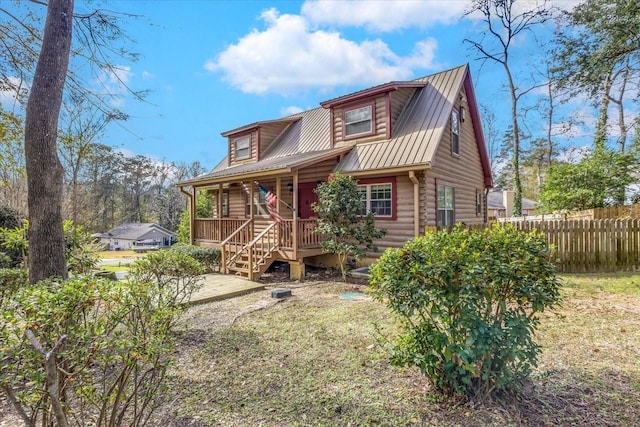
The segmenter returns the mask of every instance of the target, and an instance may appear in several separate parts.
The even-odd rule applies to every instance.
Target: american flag
[[[258,183],[258,187],[260,191],[263,195],[265,199],[267,209],[270,215],[273,220],[279,223],[283,220],[277,209],[277,202],[278,204],[277,196],[272,192],[260,184]]]

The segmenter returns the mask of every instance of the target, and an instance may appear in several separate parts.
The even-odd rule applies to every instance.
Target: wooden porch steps
[[[224,267],[227,271],[232,272],[239,276],[248,278],[252,280],[259,278],[275,260],[274,254],[279,247],[278,224],[274,222],[256,236],[249,242],[240,246],[234,245],[230,245],[227,247],[223,244],[222,250],[225,251],[223,258],[228,261]]]

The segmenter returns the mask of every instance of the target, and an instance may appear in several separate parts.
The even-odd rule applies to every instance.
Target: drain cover
[[[367,298],[366,294],[355,292],[349,292],[340,295],[339,298],[345,300],[363,300]]]

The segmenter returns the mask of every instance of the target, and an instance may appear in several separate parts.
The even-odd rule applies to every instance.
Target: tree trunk
[[[608,108],[610,100],[610,93],[613,83],[611,77],[611,72],[609,72],[604,81],[598,120],[594,137],[594,150],[604,149],[606,145],[608,116]]]
[[[62,197],[64,172],[56,151],[58,120],[62,98],[62,94],[68,66],[72,34],[73,0],[49,0],[42,44],[27,105],[25,125],[25,149],[28,184],[29,238],[29,274],[30,282],[34,283],[49,277],[67,277],[64,237],[62,227]]]
[[[517,111],[517,104],[518,98],[516,94],[516,90],[506,57],[503,65],[508,78],[511,100],[511,109],[513,133],[513,148],[514,150],[512,159],[514,196],[513,205],[513,216],[517,217],[522,215],[522,186],[520,176],[520,169],[519,165],[520,155],[520,143]]]

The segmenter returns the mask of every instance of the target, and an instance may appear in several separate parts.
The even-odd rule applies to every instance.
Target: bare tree
[[[73,0],[50,0],[47,7],[47,13],[42,44],[27,104],[25,126],[25,148],[28,189],[28,204],[30,224],[29,235],[30,246],[29,267],[29,278],[32,284],[48,277],[67,277],[64,239],[62,225],[62,197],[64,170],[57,155],[56,146],[58,120],[66,74],[68,67],[72,36]]]
[[[537,25],[544,23],[552,17],[551,9],[545,0],[537,4],[533,8],[520,11],[514,5],[517,0],[473,0],[472,5],[466,13],[467,16],[479,12],[486,27],[482,32],[479,40],[465,39],[464,41],[478,52],[480,60],[490,60],[502,66],[506,74],[511,100],[511,123],[513,142],[513,154],[512,158],[514,197],[514,216],[520,216],[522,207],[522,186],[520,176],[520,160],[521,148],[520,141],[519,110],[518,103],[522,97],[541,85],[534,85],[524,90],[519,88],[516,82],[509,62],[512,46],[516,38],[525,32],[530,31]]]

